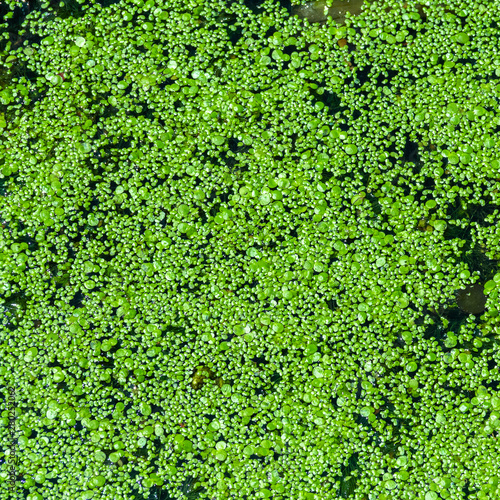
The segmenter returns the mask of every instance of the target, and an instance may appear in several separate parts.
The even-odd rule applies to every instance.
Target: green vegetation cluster
[[[0,46],[0,195],[1,391],[16,386],[20,499],[35,500],[228,498],[232,499],[481,500],[498,498],[500,404],[499,383],[500,193],[500,58],[498,51],[500,12],[498,2],[365,0],[358,16],[306,18],[305,7],[274,1],[179,0],[65,1],[3,6],[3,40]],[[1,422],[0,499],[12,499],[5,464],[9,419],[4,411]]]

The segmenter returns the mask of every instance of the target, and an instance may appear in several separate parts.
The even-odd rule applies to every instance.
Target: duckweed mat
[[[0,431],[0,499],[40,500],[274,499],[279,500],[479,500],[499,498],[499,404],[500,114],[499,2],[486,0],[429,2],[385,0],[297,4],[285,1],[165,0],[49,1],[1,2],[0,83],[0,389],[3,395]]]

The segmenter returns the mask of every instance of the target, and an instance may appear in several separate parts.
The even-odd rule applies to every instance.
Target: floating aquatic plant
[[[17,496],[29,498],[114,499],[221,498],[331,499],[493,499],[498,497],[499,360],[499,175],[498,114],[500,64],[496,51],[499,18],[495,4],[486,1],[437,3],[337,0],[328,2],[160,0],[66,0],[59,2],[2,2],[0,56],[0,291],[1,345],[0,382],[6,401],[9,387],[16,387]],[[4,405],[1,416],[0,499],[14,498],[8,482],[9,412]]]

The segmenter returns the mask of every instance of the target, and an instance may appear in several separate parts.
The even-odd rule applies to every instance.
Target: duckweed
[[[401,500],[450,498],[478,500],[498,498],[499,354],[500,215],[498,117],[500,63],[496,51],[500,19],[494,3],[335,0],[318,2],[149,0],[70,0],[62,2],[2,2],[0,51],[0,322],[0,384],[6,402],[9,387],[16,387],[17,483],[10,491],[5,451],[0,457],[0,499],[101,499],[234,498]],[[2,443],[10,443],[9,414],[4,404],[0,421]]]

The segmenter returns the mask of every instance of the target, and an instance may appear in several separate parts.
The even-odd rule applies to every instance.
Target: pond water
[[[465,312],[472,314],[477,314],[482,313],[485,309],[487,298],[484,293],[484,286],[479,283],[475,283],[457,292],[457,305]]]
[[[292,9],[292,15],[296,15],[302,19],[306,19],[310,22],[323,22],[327,20],[328,16],[331,16],[334,20],[340,24],[344,24],[346,15],[348,12],[352,15],[357,15],[361,13],[361,10],[364,0],[334,0],[331,7],[327,6],[326,1],[322,0],[313,1],[300,6],[294,6]]]

